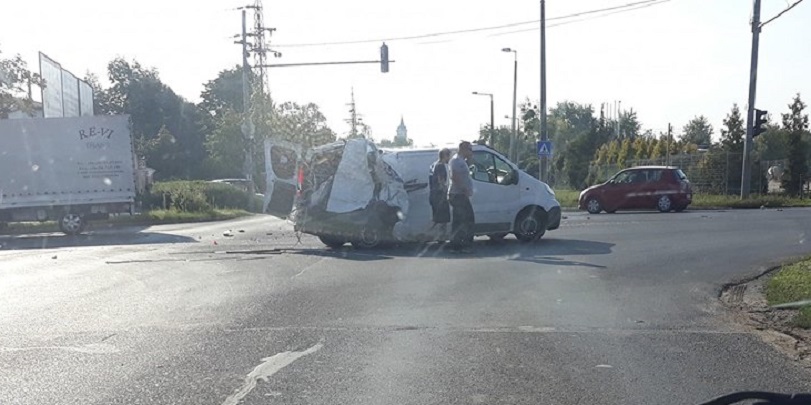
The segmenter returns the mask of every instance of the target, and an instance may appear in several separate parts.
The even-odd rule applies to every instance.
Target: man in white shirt
[[[453,209],[451,225],[452,231],[450,247],[453,251],[469,252],[472,244],[474,235],[473,230],[475,219],[473,209],[470,200],[473,194],[473,185],[469,170],[468,161],[474,157],[471,142],[464,141],[459,144],[458,152],[450,162],[450,173],[449,202]]]

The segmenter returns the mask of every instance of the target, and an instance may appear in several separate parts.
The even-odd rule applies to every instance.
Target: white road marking
[[[99,343],[95,344],[89,344],[77,347],[65,346],[46,346],[24,347],[0,347],[0,353],[5,352],[19,352],[26,351],[49,350],[61,350],[89,354],[110,354],[120,352],[114,345]]]
[[[323,347],[323,343],[319,343],[303,351],[299,352],[292,351],[284,352],[262,359],[262,363],[255,367],[253,371],[248,374],[243,385],[233,394],[224,400],[223,405],[236,405],[248,394],[256,387],[258,380],[266,381],[273,375],[289,364],[300,358],[316,352]]]

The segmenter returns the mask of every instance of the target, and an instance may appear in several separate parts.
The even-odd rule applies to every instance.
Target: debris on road
[[[230,230],[226,230],[228,231],[223,232],[223,236],[226,237],[233,237],[234,235],[232,231]]]

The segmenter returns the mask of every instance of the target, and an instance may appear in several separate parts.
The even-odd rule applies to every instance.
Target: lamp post
[[[514,54],[514,68],[513,93],[512,116],[512,133],[509,144],[509,157],[511,160],[515,160],[515,143],[517,139],[517,122],[516,117],[517,95],[517,70],[518,65],[517,58],[517,50],[509,48],[503,48],[502,51],[505,52],[510,52]]]
[[[489,96],[490,98],[490,144],[491,147],[495,147],[495,139],[494,116],[494,108],[493,93],[484,93],[475,91],[471,93],[474,95]]]

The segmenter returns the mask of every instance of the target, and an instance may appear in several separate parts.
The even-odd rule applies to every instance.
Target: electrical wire
[[[500,25],[467,29],[396,37],[347,41],[309,43],[275,44],[274,46],[279,48],[327,46],[387,42],[428,38],[451,35],[487,31],[502,29],[531,24],[539,24],[541,20],[533,20]],[[557,17],[547,18],[546,21],[551,21],[574,18],[583,16],[611,11],[615,13],[629,8],[634,9],[640,6],[648,6],[663,3],[671,0],[642,0],[621,5],[579,12]],[[554,26],[563,25],[563,22],[549,26]],[[540,28],[535,28],[531,30],[536,30]]]
[[[775,20],[780,17],[784,14],[792,9],[802,2],[804,0],[797,0],[797,1],[789,6],[774,17],[773,17],[765,22],[761,23],[760,26],[761,28],[767,24]]]
[[[546,26],[546,28],[551,28],[585,21],[604,17],[616,14],[633,11],[671,1],[672,0],[657,0],[647,4],[637,5],[636,7],[614,11],[599,15],[573,20],[554,23]],[[541,27],[533,27],[535,28],[524,29],[493,34],[489,36],[498,36],[533,31],[538,31]]]

